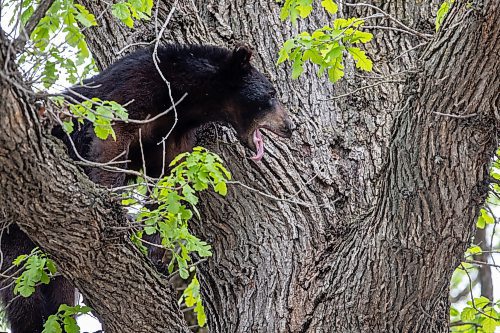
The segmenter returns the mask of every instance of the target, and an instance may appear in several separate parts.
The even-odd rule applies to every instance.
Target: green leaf
[[[336,5],[332,0],[323,0],[321,3],[321,4],[329,13],[333,15],[337,13],[338,9],[337,3]]]
[[[365,20],[353,17],[346,19],[342,18],[338,18],[334,20],[334,28],[337,29],[353,28],[357,28],[364,24],[364,21]]]
[[[46,274],[48,273],[42,272],[41,279],[40,277],[40,282],[44,284],[49,284],[50,280],[50,277]]]
[[[301,5],[296,7],[301,18],[305,18],[309,16],[312,11],[313,8],[312,5],[307,4],[305,5]]]
[[[55,315],[50,315],[44,324],[44,331],[43,329],[42,333],[62,333],[62,329],[58,321],[58,317]]]
[[[156,233],[157,231],[156,227],[148,226],[146,227],[144,227],[144,232],[148,235],[152,235]]]
[[[492,302],[487,298],[483,296],[474,299],[474,303],[477,308],[482,308],[486,306]]]
[[[487,225],[488,224],[494,224],[495,220],[493,216],[487,211],[483,209],[482,211],[482,215]]]
[[[467,249],[467,252],[471,254],[477,254],[482,252],[482,251],[481,247],[480,247],[476,245],[475,246],[471,246],[471,247]]]
[[[482,322],[482,328],[484,332],[485,333],[494,333],[496,329],[496,327],[500,325],[500,321],[498,321],[492,318],[488,317],[486,317]]]
[[[121,2],[112,5],[112,14],[125,24],[127,26],[131,29],[134,25],[134,22],[131,16],[131,13],[126,3]]]
[[[24,25],[26,25],[27,22],[34,12],[34,10],[33,6],[29,5],[31,6],[28,7],[22,12],[21,17],[21,23]]]
[[[13,262],[14,265],[17,266],[18,266],[26,259],[27,255],[21,255],[17,257]]]
[[[333,83],[334,83],[341,79],[344,75],[344,70],[343,72],[344,67],[341,62],[342,61],[336,60],[338,61],[335,61],[334,65],[328,69],[328,74],[329,80]]]
[[[44,325],[44,329],[42,333],[49,333],[62,332],[61,323],[64,327],[64,332],[69,333],[79,333],[80,329],[74,317],[76,315],[85,314],[90,312],[91,308],[84,306],[77,305],[75,306],[71,306],[64,304],[60,304],[59,308],[57,313],[48,317]]]
[[[315,64],[320,65],[324,63],[324,60],[322,56],[318,53],[316,49],[309,49],[305,51],[302,57],[302,60],[306,61],[309,60]]]
[[[201,300],[197,303],[197,304],[194,310],[197,315],[197,321],[199,326],[202,327],[206,324],[206,315]]]
[[[22,264],[22,272],[19,277],[15,280],[14,293],[15,295],[19,294],[24,297],[29,297],[35,292],[35,286],[39,283],[48,284],[52,275],[53,263],[46,255],[37,248],[32,250],[29,256],[20,256],[13,262],[18,266]]]
[[[455,0],[445,0],[441,5],[436,15],[435,25],[436,31],[437,32],[442,24],[451,7]]]
[[[80,328],[77,323],[75,319],[71,317],[67,316],[63,318],[64,328],[64,329],[66,333],[78,333],[80,332]]]
[[[58,77],[58,72],[56,68],[56,63],[51,61],[46,61],[44,69],[42,73],[42,81],[45,88],[48,88],[52,86],[56,81]]]
[[[226,196],[227,192],[227,186],[225,182],[219,182],[214,188],[215,192],[216,192],[223,196]]]
[[[357,30],[353,30],[351,35],[347,37],[344,41],[348,42],[352,44],[357,43],[366,43],[372,40],[373,38],[373,34],[366,32]]]
[[[69,120],[63,121],[63,127],[64,131],[70,134],[73,132],[74,128],[74,124],[72,120],[71,119]]]
[[[69,26],[64,29],[64,32],[66,32],[65,40],[70,46],[77,47],[80,41],[84,38],[78,27]]]
[[[195,274],[189,285],[185,289],[179,301],[179,304],[181,304],[183,299],[186,307],[191,307],[195,305],[194,311],[197,315],[197,321],[199,326],[202,327],[206,324],[206,316],[203,305],[200,292],[200,286],[196,274]]]
[[[365,52],[356,47],[348,47],[347,49],[348,51],[356,62],[356,67],[363,70],[367,71],[371,71],[373,66],[373,64],[371,60],[366,56]]]
[[[480,210],[480,215],[476,224],[478,228],[483,229],[485,228],[486,224],[494,224],[495,220],[494,217],[484,208]]]
[[[494,179],[499,180],[500,180],[500,174],[496,172],[491,172],[490,174]]]
[[[116,137],[114,131],[110,125],[106,124],[107,125],[101,124],[95,124],[94,128],[94,132],[99,139],[106,140],[110,135],[112,136],[115,141],[116,139]]]
[[[292,66],[292,79],[297,79],[303,72],[304,71],[303,64],[302,60],[300,58],[296,58],[293,63]]]
[[[97,25],[97,23],[94,15],[88,11],[85,7],[79,4],[74,4],[75,8],[78,10],[76,15],[75,17],[82,25],[86,27],[95,26]]]
[[[34,293],[35,289],[33,286],[27,285],[25,284],[18,287],[18,285],[17,284],[14,290],[14,294],[20,294],[21,296],[26,298],[31,296]]]
[[[468,307],[467,307],[463,309],[460,317],[462,321],[467,322],[474,320],[475,316],[477,312],[474,308]]]
[[[476,224],[477,228],[482,229],[484,229],[486,225],[485,218],[484,220],[483,216],[479,216]]]

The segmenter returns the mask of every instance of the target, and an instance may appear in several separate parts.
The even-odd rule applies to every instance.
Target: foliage
[[[437,12],[435,21],[435,25],[436,31],[438,31],[444,20],[455,0],[445,0],[441,5]]]
[[[289,18],[295,26],[297,22],[298,17],[304,18],[308,17],[311,13],[313,9],[313,0],[285,0],[282,8],[280,12],[280,19],[284,21]],[[331,0],[321,0],[321,6],[329,13],[333,15],[337,13],[339,7]],[[282,0],[277,0],[277,2],[282,2]]]
[[[30,35],[30,43],[24,48],[18,64],[24,64],[23,68],[30,68],[32,77],[40,76],[44,88],[50,88],[56,81],[60,75],[64,75],[70,83],[74,84],[82,77],[95,69],[95,65],[91,58],[82,30],[97,25],[96,18],[83,5],[75,4],[73,0],[55,0],[51,6]],[[15,2],[14,11],[20,10],[20,18],[24,26],[34,13],[37,1],[23,1]],[[76,57],[68,57],[67,54],[72,49]],[[60,40],[64,37],[64,41]]]
[[[48,89],[54,85],[61,75],[65,76],[70,84],[75,84],[91,72],[95,71],[95,64],[90,54],[82,30],[97,25],[96,17],[83,6],[71,0],[55,0],[33,31],[30,37],[31,45],[25,48],[18,62],[25,65],[32,64],[33,76],[40,75],[40,80],[44,88]],[[95,135],[102,139],[107,139],[111,135],[116,141],[116,136],[111,124],[114,119],[125,121],[129,118],[125,108],[113,101],[103,101],[97,98],[77,104],[67,103],[70,114],[82,124],[84,119],[93,123]],[[149,19],[153,4],[153,0],[130,0],[109,5],[113,15],[130,27],[134,24],[134,19]],[[36,2],[26,0],[14,5],[14,10],[20,10],[21,23],[25,25],[35,11]],[[63,123],[64,129],[70,134],[73,130],[73,121],[69,120]],[[67,47],[71,48],[76,55],[76,59],[67,55],[68,51]],[[57,45],[56,41],[64,36],[64,42]],[[63,104],[62,99],[54,98],[59,105]]]
[[[59,308],[57,313],[49,316],[44,324],[44,329],[41,333],[62,333],[64,328],[64,332],[69,333],[79,333],[80,329],[74,317],[75,315],[88,314],[92,310],[90,307],[77,305],[78,306],[69,306],[65,304],[61,304]]]
[[[344,76],[344,54],[350,54],[356,64],[356,68],[366,71],[371,71],[373,66],[371,59],[359,48],[353,45],[369,42],[373,37],[371,33],[362,31],[364,20],[356,18],[343,19],[338,17],[333,23],[333,27],[325,26],[312,32],[302,32],[285,42],[280,50],[277,65],[287,61],[292,61],[292,78],[297,79],[304,71],[304,63],[308,61],[319,66],[318,77],[327,72],[330,81],[334,83]],[[281,19],[290,18],[294,25],[299,17],[306,18],[312,11],[312,0],[286,0],[281,11]],[[332,15],[337,13],[339,7],[331,0],[325,0],[320,3],[324,9]]]
[[[493,216],[484,208],[483,207],[480,211],[480,214],[477,221],[476,226],[481,229],[484,229],[487,224],[493,224],[495,221]]]
[[[150,18],[153,5],[153,0],[128,0],[112,4],[112,14],[130,28],[134,27],[134,19],[138,20],[141,19],[148,19]]]
[[[32,77],[39,76],[43,87],[47,89],[54,85],[61,75],[67,78],[68,83],[74,84],[90,73],[96,70],[95,64],[91,56],[82,31],[98,24],[95,15],[91,13],[83,6],[71,0],[55,0],[51,6],[30,35],[30,44],[23,49],[23,53],[18,59],[19,64],[25,64],[24,68],[30,68]],[[113,15],[129,27],[133,27],[135,19],[149,19],[153,4],[153,0],[129,0],[110,4]],[[1,6],[13,5],[12,11],[20,13],[21,24],[25,25],[34,13],[39,2],[31,0],[18,1],[10,0]],[[69,52],[74,53],[74,57],[67,56]],[[10,25],[17,17],[13,16]]]
[[[62,107],[65,106],[69,108],[71,118],[75,118],[80,124],[84,124],[84,120],[90,121],[93,125],[94,131],[97,137],[103,140],[106,140],[110,134],[115,141],[116,139],[116,135],[112,127],[112,121],[117,120],[124,121],[128,121],[128,112],[123,106],[113,101],[103,101],[96,97],[89,99],[77,104],[65,102],[63,98],[59,97],[52,98],[52,100]],[[74,123],[72,119],[63,121],[63,127],[66,132],[72,133],[74,129]]]
[[[199,282],[195,274],[193,278],[188,286],[183,292],[182,296],[179,300],[179,306],[184,300],[186,307],[194,307],[194,311],[197,316],[197,321],[199,326],[202,327],[206,324],[206,316],[202,302]]]
[[[140,207],[139,212],[136,216],[136,222],[143,226],[143,227],[131,235],[131,239],[145,255],[148,249],[143,245],[141,240],[144,234],[148,235],[159,234],[162,247],[169,251],[171,258],[167,271],[172,274],[176,268],[181,278],[188,279],[191,271],[189,264],[192,260],[191,255],[195,252],[199,258],[211,257],[211,246],[190,233],[188,223],[195,213],[199,219],[200,216],[196,208],[198,201],[197,193],[212,187],[215,192],[223,196],[227,195],[227,187],[226,182],[231,179],[231,175],[222,164],[221,157],[201,147],[195,147],[191,153],[184,153],[177,156],[169,165],[172,169],[169,175],[159,180],[151,189],[147,187],[143,179],[139,179],[134,189],[123,195],[122,205],[130,207]],[[194,312],[196,313],[199,326],[205,326],[206,318],[199,290],[199,284],[195,275],[181,297],[189,308],[195,305]],[[158,208],[152,209],[142,205],[141,199],[152,200]]]
[[[456,323],[451,326],[451,332],[476,333],[495,333],[496,327],[500,327],[500,303],[492,303],[488,298],[481,296],[467,302],[467,306],[460,311],[453,307],[450,308],[451,323]]]
[[[470,299],[466,302],[466,306],[459,310],[459,306],[450,306],[450,313],[451,331],[456,332],[473,333],[477,332],[484,333],[493,333],[497,327],[500,327],[500,302],[494,302],[483,296]],[[451,289],[456,289],[465,279],[469,280],[467,288],[472,288],[472,274],[477,271],[475,266],[469,263],[464,262],[455,270],[451,283]],[[470,258],[474,255],[482,253],[482,249],[477,245],[472,245],[466,252],[466,258]]]
[[[12,262],[17,267],[22,266],[23,271],[19,277],[15,280],[14,295],[18,294],[24,297],[29,297],[34,293],[36,285],[40,283],[47,284],[57,271],[55,264],[52,260],[47,257],[47,255],[40,251],[39,248],[34,248],[29,255],[20,255]]]
[[[161,245],[171,253],[172,257],[167,270],[171,273],[177,268],[180,276],[184,279],[189,278],[188,264],[191,260],[191,253],[195,253],[200,257],[206,257],[211,256],[211,246],[190,233],[188,227],[188,222],[193,217],[193,213],[200,217],[196,207],[198,200],[196,193],[212,187],[219,194],[225,196],[227,192],[226,182],[231,178],[230,173],[223,167],[221,158],[201,147],[194,147],[192,153],[184,153],[177,156],[170,164],[171,170],[170,175],[159,180],[149,192],[148,199],[159,205],[155,210],[147,207],[141,207],[135,221],[145,226],[132,236],[133,241],[137,244],[144,234],[151,235],[158,233],[161,239]],[[125,205],[134,205],[139,203],[139,199],[133,199],[138,195],[145,195],[146,189],[143,184],[139,184],[136,191],[130,192],[124,195],[127,199],[121,202]]]

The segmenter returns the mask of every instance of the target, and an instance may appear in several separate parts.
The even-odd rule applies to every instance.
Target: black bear
[[[245,46],[238,47],[232,52],[223,48],[211,46],[188,46],[170,45],[158,49],[158,66],[162,74],[171,85],[171,94],[153,62],[152,49],[143,49],[121,59],[98,75],[84,82],[82,86],[72,88],[70,94],[77,100],[81,100],[81,96],[112,100],[122,104],[126,104],[130,119],[142,120],[152,118],[168,109],[186,93],[187,97],[176,107],[178,121],[166,140],[166,161],[172,160],[177,154],[191,149],[194,142],[194,130],[209,122],[221,122],[229,124],[235,129],[240,141],[257,152],[253,159],[259,160],[265,152],[260,128],[266,128],[280,136],[290,137],[292,126],[287,114],[276,98],[276,92],[269,80],[250,64],[251,50]],[[135,170],[141,169],[143,164],[139,142],[139,128],[144,149],[147,175],[154,177],[160,176],[163,164],[163,146],[158,144],[167,134],[173,126],[175,118],[174,111],[148,124],[117,123],[114,127],[117,139],[99,140],[93,133],[92,126],[89,122],[71,136],[83,158],[98,162],[107,162],[126,152],[129,163],[120,167]],[[104,171],[100,168],[90,168],[87,172],[92,180],[104,186],[113,187],[123,185],[125,177],[124,173]]]
[[[209,122],[222,122],[230,125],[235,129],[240,142],[255,151],[254,160],[260,160],[265,152],[261,128],[267,129],[281,137],[290,138],[292,131],[292,124],[286,112],[276,98],[276,92],[271,82],[250,63],[252,52],[247,46],[238,46],[232,51],[220,47],[201,45],[167,45],[157,49],[158,69],[153,60],[154,53],[152,48],[142,49],[121,59],[99,74],[70,89],[66,93],[78,101],[94,97],[126,104],[130,119],[141,120],[151,119],[161,114],[186,93],[186,97],[176,106],[176,115],[173,111],[150,122],[140,123],[117,122],[113,125],[117,139],[100,140],[95,136],[91,124],[86,122],[82,125],[75,124],[75,130],[70,136],[80,156],[88,160],[105,163],[116,158],[125,161],[120,167],[139,171],[144,165],[139,142],[140,129],[147,174],[153,177],[161,176],[164,159],[166,166],[177,154],[193,149],[195,129]],[[42,332],[42,322],[63,303],[74,303],[74,290],[65,278],[59,277],[46,286],[40,286],[31,298],[13,298],[12,287],[1,290],[2,301],[8,305],[6,312],[13,333],[25,333]],[[4,233],[1,245],[6,268],[20,254],[29,253],[35,244],[14,224]],[[85,171],[91,180],[98,184],[109,187],[117,187],[126,184],[125,174],[88,166]],[[65,142],[72,157],[78,159],[70,142],[60,128],[53,132]],[[158,144],[170,132],[165,141],[165,159],[163,144]],[[170,92],[164,79],[170,83]],[[171,130],[177,118],[176,126]]]

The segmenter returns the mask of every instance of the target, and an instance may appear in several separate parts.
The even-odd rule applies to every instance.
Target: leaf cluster
[[[313,10],[313,0],[285,0],[281,9],[280,14],[280,19],[283,21],[289,18],[295,26],[299,17],[303,19],[309,16]],[[321,0],[321,5],[328,13],[332,14],[336,14],[338,10],[338,5],[332,0]],[[277,0],[277,2],[283,2],[282,0]]]
[[[500,324],[500,308],[499,303],[482,296],[468,301],[467,306],[460,311],[457,306],[450,307],[451,332],[470,332],[493,333]],[[500,178],[500,149],[498,149],[494,158],[489,172],[490,176],[493,181],[490,185],[490,192],[486,204],[481,210],[476,223],[476,227],[483,230],[487,225],[491,225],[496,223],[492,208],[500,204],[500,187],[497,182]],[[467,262],[462,262],[458,268],[454,272],[451,282],[451,290],[456,289],[460,290],[464,280],[469,280],[469,284],[478,279],[477,275],[480,274],[477,265]],[[484,253],[479,245],[472,244],[467,250],[465,254],[465,259],[474,259],[474,256]]]
[[[303,32],[285,42],[279,53],[279,58],[277,63],[280,64],[288,60],[292,62],[292,78],[297,78],[304,72],[304,63],[308,61],[319,66],[318,77],[327,72],[330,82],[336,82],[344,76],[344,57],[346,53],[351,55],[356,63],[356,67],[365,71],[371,71],[373,63],[361,49],[352,45],[363,43],[368,43],[373,37],[372,33],[361,31],[364,21],[356,18],[344,19],[339,18],[334,21],[333,27],[327,26],[316,30],[311,34],[307,32]]]
[[[12,263],[16,266],[20,266],[23,270],[19,277],[15,281],[14,294],[24,297],[30,297],[35,292],[35,288],[39,283],[48,284],[51,278],[56,274],[57,270],[56,266],[53,260],[49,259],[46,254],[39,250],[39,248],[34,248],[29,255],[19,255]]]
[[[18,60],[19,64],[32,65],[31,71],[40,74],[40,79],[44,88],[48,89],[56,82],[60,75],[64,74],[68,81],[73,84],[95,69],[95,65],[91,58],[82,29],[97,25],[96,18],[83,5],[75,4],[73,0],[55,0],[51,6],[30,35],[30,45],[26,47]],[[36,1],[23,0],[16,8],[21,10],[21,22],[24,26],[35,12]],[[76,52],[76,57],[67,57],[68,46]],[[59,42],[60,36],[64,36],[64,47]]]
[[[88,314],[92,309],[87,306],[82,306],[78,305],[74,306],[69,306],[65,304],[61,304],[59,308],[57,313],[49,316],[44,324],[44,329],[41,333],[60,333],[64,332],[69,333],[80,333],[80,328],[78,325],[74,316],[84,314]]]
[[[152,189],[146,189],[144,185],[140,185],[135,191],[124,194],[128,198],[121,203],[128,206],[138,204],[138,200],[133,199],[136,194],[147,195],[148,199],[156,203],[157,208],[153,209],[146,207],[142,207],[136,217],[136,221],[144,227],[133,235],[132,239],[137,245],[144,234],[151,235],[158,233],[161,239],[161,245],[171,253],[172,257],[168,267],[169,274],[177,268],[180,276],[184,279],[189,278],[189,262],[191,262],[191,253],[196,253],[200,257],[206,257],[211,256],[211,246],[190,233],[188,223],[195,213],[200,218],[199,211],[195,208],[199,201],[197,193],[212,187],[215,192],[223,196],[227,195],[227,187],[226,182],[231,179],[231,175],[222,164],[221,158],[215,154],[201,147],[195,147],[191,153],[184,153],[177,156],[169,165],[172,169],[169,175],[159,180]],[[139,247],[144,250],[143,246]]]
[[[202,302],[199,282],[195,274],[190,283],[186,288],[178,301],[179,305],[184,301],[184,303],[188,308],[192,307],[197,316],[197,320],[198,326],[203,327],[206,323],[206,316]]]
[[[79,124],[83,124],[85,120],[93,123],[94,132],[98,138],[105,140],[110,136],[116,141],[116,135],[112,125],[114,120],[128,122],[128,113],[124,106],[114,101],[104,101],[96,97],[84,101],[78,104],[67,103],[62,97],[56,97],[51,99],[61,107],[68,107],[72,119],[63,121],[63,128],[68,133],[72,133],[74,129],[74,124],[73,119],[76,119]]]
[[[151,15],[153,4],[153,0],[130,0],[118,2],[112,5],[112,14],[122,22],[128,27],[130,28],[134,27],[134,19],[139,20],[143,19],[148,20]]]
[[[82,30],[98,25],[95,15],[91,13],[82,5],[77,3],[73,0],[55,0],[44,16],[39,22],[29,37],[30,45],[24,48],[18,60],[18,64],[23,64],[33,73],[33,77],[40,80],[44,88],[48,89],[54,85],[61,75],[71,84],[75,84],[92,72],[96,71],[95,63],[90,53]],[[154,0],[128,0],[110,4],[110,8],[113,15],[129,27],[134,27],[134,20],[150,19]],[[6,5],[13,4],[13,12],[19,12],[20,22],[24,27],[34,13],[39,2],[32,0],[14,1],[6,1]],[[16,17],[14,15],[9,23],[11,26]],[[71,51],[75,56],[67,56]],[[65,41],[60,41],[63,36]]]
[[[451,322],[456,324],[452,325],[451,332],[476,333],[494,333],[497,327],[500,327],[500,307],[498,303],[493,303],[487,298],[483,296],[467,302],[467,306],[460,311],[454,307],[450,307],[450,312]]]

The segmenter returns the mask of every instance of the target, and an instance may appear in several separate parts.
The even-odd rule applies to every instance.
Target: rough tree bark
[[[150,265],[144,262],[143,256],[127,237],[125,216],[116,199],[97,187],[67,158],[63,148],[55,139],[44,133],[39,121],[37,112],[31,107],[34,103],[33,97],[19,78],[12,60],[15,56],[9,43],[0,29],[0,67],[5,70],[0,73],[0,203],[0,220],[3,229],[9,223],[16,223],[41,247],[55,260],[61,272],[89,297],[90,304],[100,315],[105,323],[107,332],[134,332],[189,331],[185,325],[177,305],[175,293]],[[152,322],[151,317],[166,319]],[[151,306],[143,306],[149,302]]]
[[[179,0],[164,40],[176,42],[207,42],[225,45],[244,40],[256,48],[255,61],[274,81],[298,128],[291,143],[270,136],[266,138],[267,155],[259,165],[247,160],[244,151],[230,132],[210,129],[203,132],[203,142],[222,156],[236,179],[251,186],[254,190],[235,184],[225,200],[206,194],[202,203],[203,220],[194,226],[196,233],[214,245],[214,257],[199,268],[211,332],[338,332],[444,332],[448,330],[448,293],[450,277],[470,241],[478,208],[483,203],[487,189],[487,164],[495,149],[499,99],[500,5],[496,0],[476,1],[469,10],[463,1],[457,1],[440,33],[430,40],[425,34],[389,29],[374,30],[376,39],[366,48],[376,63],[375,73],[367,75],[355,72],[351,63],[346,69],[347,79],[335,86],[316,78],[313,70],[297,81],[289,80],[289,71],[274,66],[278,47],[292,32],[278,20],[279,5],[272,1],[205,1]],[[80,0],[93,12],[102,14],[100,26],[85,31],[98,65],[104,68],[119,56],[117,51],[134,42],[154,40],[156,30],[153,22],[139,25],[134,32],[116,23],[102,2]],[[415,30],[433,34],[433,17],[439,1],[374,0],[369,2]],[[45,241],[40,225],[31,219],[24,222],[24,229],[52,255],[58,250]],[[103,296],[76,272],[69,275],[92,302]],[[369,16],[377,11],[369,6],[344,6],[340,7],[343,15]],[[319,11],[297,27],[304,30],[322,26],[329,19]],[[166,17],[171,5],[162,2],[159,11],[160,25]],[[387,16],[367,24],[394,26]],[[89,224],[100,216],[97,210],[91,213],[94,219],[76,219]],[[80,197],[92,193],[90,189],[78,187]],[[52,223],[62,236],[66,229]]]

